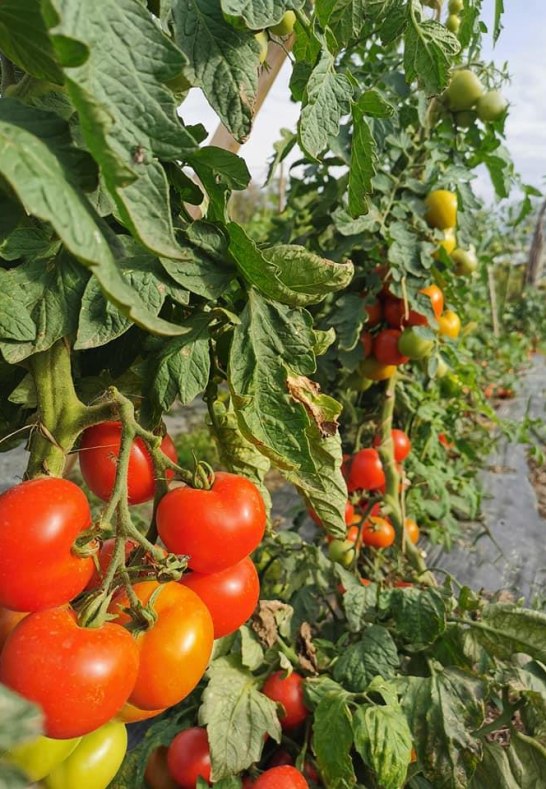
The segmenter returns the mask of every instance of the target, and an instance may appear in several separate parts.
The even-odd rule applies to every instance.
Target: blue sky
[[[507,146],[524,181],[540,188],[546,185],[546,0],[504,0],[505,10],[503,21],[504,28],[494,49],[491,35],[486,36],[486,44],[483,55],[485,61],[494,60],[499,66],[508,61],[512,83],[502,89],[510,104],[510,112],[507,122]],[[273,144],[279,137],[281,127],[294,128],[298,117],[298,107],[289,101],[288,82],[290,71],[289,65],[281,71],[256,120],[249,142],[241,148],[240,153],[246,160],[254,179],[259,183],[264,180]],[[192,90],[183,106],[183,116],[187,122],[202,122],[212,133],[219,121],[198,90]],[[492,190],[487,175],[481,174],[476,183],[477,191],[486,199],[492,199]],[[492,31],[495,0],[485,0],[483,19]]]

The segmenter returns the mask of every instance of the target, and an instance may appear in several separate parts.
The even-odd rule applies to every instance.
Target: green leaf
[[[347,591],[343,597],[343,606],[347,619],[348,627],[351,632],[360,632],[364,625],[376,617],[378,598],[378,588],[376,584],[371,584],[367,587],[360,584],[351,585],[346,587]]]
[[[378,89],[372,88],[364,92],[359,98],[357,102],[358,109],[362,114],[379,118],[385,118],[392,117],[395,111],[393,106]]]
[[[335,36],[339,49],[343,49],[351,40],[359,38],[365,19],[365,13],[367,9],[367,0],[316,0],[316,13],[322,27],[329,26]]]
[[[50,228],[28,219],[15,228],[0,245],[0,257],[9,261],[17,260],[21,258],[27,260],[50,258],[56,254],[60,245],[58,240],[54,238]]]
[[[215,301],[224,293],[235,274],[235,269],[227,262],[228,252],[228,244],[225,231],[220,226],[204,221],[197,221],[191,223],[180,238],[182,254],[176,259],[161,258],[161,264],[172,279],[188,290],[206,299]]]
[[[78,349],[86,349],[98,347],[108,343],[120,336],[132,326],[132,321],[105,297],[96,278],[91,278],[88,282],[82,297],[77,337],[74,347]],[[146,254],[141,254],[134,257],[124,258],[117,262],[120,273],[130,287],[137,292],[151,314],[158,315],[168,295],[180,304],[187,304],[189,299],[188,292],[174,283],[167,275],[157,258]]]
[[[493,39],[495,43],[498,39],[502,30],[502,16],[505,10],[504,7],[504,0],[495,0],[495,15],[494,20]]]
[[[63,82],[62,72],[56,60],[52,46],[47,34],[47,29],[41,11],[40,0],[4,0],[0,5],[0,49],[4,55],[16,64],[24,71],[37,78],[59,84]]]
[[[306,703],[311,709],[315,709],[324,698],[328,695],[336,695],[348,700],[350,696],[342,687],[328,676],[325,674],[318,677],[311,677],[306,679],[304,686],[304,694]]]
[[[408,6],[409,22],[405,35],[404,64],[408,84],[417,79],[425,92],[430,95],[437,94],[441,92],[447,84],[452,59],[460,50],[459,40],[442,24],[433,20],[421,20],[421,0],[409,0]]]
[[[291,306],[304,306],[321,301],[328,292],[339,290],[346,286],[352,278],[354,271],[352,263],[336,263],[309,252],[303,247],[292,245],[279,245],[266,250],[260,250],[239,225],[233,222],[228,225],[230,237],[229,252],[248,282],[256,287],[266,296]]]
[[[230,399],[228,404],[218,399],[213,404],[214,413],[215,417],[211,429],[215,437],[222,465],[226,467],[230,472],[239,474],[252,480],[260,490],[268,511],[271,507],[271,497],[265,482],[265,478],[271,466],[270,460],[257,449],[255,445],[246,439],[239,428],[236,414]]]
[[[339,349],[349,351],[356,347],[360,339],[365,319],[365,311],[364,307],[365,303],[358,293],[344,293],[336,302],[336,307],[328,317],[329,324],[335,328]]]
[[[539,611],[525,609],[509,604],[492,604],[487,606],[482,610],[481,619],[475,623],[469,620],[468,624],[481,644],[490,654],[502,659],[510,659],[514,653],[523,653],[542,662],[546,662],[546,614]]]
[[[258,636],[248,626],[243,625],[239,630],[241,657],[242,665],[252,671],[258,670],[262,665],[264,661],[264,651],[260,643]]]
[[[149,362],[147,380],[151,381],[149,396],[159,412],[168,411],[177,399],[183,405],[187,405],[203,392],[208,382],[210,373],[209,336],[210,316],[197,313],[183,324],[186,334],[163,343],[157,356],[152,355]]]
[[[313,747],[322,777],[326,785],[331,789],[354,789],[356,782],[351,755],[353,740],[350,710],[344,694],[328,693],[319,703],[314,713],[313,726]]]
[[[494,742],[485,742],[483,746],[483,758],[478,766],[468,789],[483,789],[483,787],[494,787],[498,789],[535,789],[541,785],[546,771],[546,756],[534,746],[532,739],[518,733],[512,737],[509,747],[504,747]]]
[[[337,430],[338,403],[319,392],[318,386],[306,378],[315,371],[314,340],[311,316],[304,311],[269,302],[252,289],[239,326],[235,327],[229,362],[229,378],[233,401],[241,431],[259,450],[273,461],[287,478],[299,488],[308,503],[332,533],[345,534],[344,514],[346,499],[346,488],[341,472],[341,447]]]
[[[279,743],[281,735],[280,725],[277,714],[276,704],[258,690],[258,680],[246,669],[239,664],[236,657],[227,657],[215,660],[208,670],[209,682],[203,694],[199,716],[201,724],[206,725],[211,752],[212,768],[212,777],[214,781],[236,774],[246,769],[260,758],[266,732]]]
[[[417,650],[422,649],[430,644],[446,630],[446,610],[443,596],[437,589],[428,589],[422,590],[414,587],[405,589],[393,589],[390,595],[390,610],[395,622],[398,634],[402,637],[409,647]]]
[[[24,110],[28,110],[29,125],[36,131],[36,110],[20,105],[16,126],[0,119],[0,169],[16,193],[28,213],[50,223],[68,250],[82,263],[91,269],[111,301],[137,324],[153,332],[171,334],[179,333],[178,327],[150,314],[138,294],[127,285],[117,268],[107,242],[100,229],[97,218],[87,200],[66,178],[64,168],[58,156],[57,137],[53,140],[51,151],[48,145],[49,126],[44,127],[45,142],[23,127]],[[2,99],[0,110],[0,118],[8,100]]]
[[[194,168],[209,196],[209,205],[207,211],[207,218],[222,222],[228,222],[227,206],[231,190],[243,190],[248,186],[251,177],[246,164],[243,159],[231,152],[212,146],[208,146],[201,149],[187,159]]]
[[[252,35],[245,31],[241,32],[226,24],[218,0],[179,0],[173,7],[173,16],[175,41],[188,58],[191,84],[201,88],[209,102],[233,136],[240,142],[244,142],[249,134],[253,118],[258,80],[258,60],[259,46]]]
[[[178,252],[170,217],[168,182],[158,159],[178,160],[197,147],[194,139],[179,121],[175,97],[165,83],[179,74],[185,61],[182,54],[154,21],[145,6],[132,0],[103,0],[99,3],[77,4],[77,8],[67,0],[48,0],[47,20],[54,48],[64,70],[69,95],[79,114],[83,136],[92,155],[99,164],[105,182],[116,204],[121,220],[142,243],[152,251],[165,256],[176,256]],[[122,73],[125,77],[112,83],[112,75]]]
[[[341,118],[349,112],[353,89],[350,81],[345,75],[336,73],[334,58],[328,50],[323,49],[319,61],[313,70],[305,89],[298,127],[298,134],[301,147],[312,159],[317,159],[322,151],[327,147],[330,137],[337,137]]]
[[[376,773],[378,782],[385,789],[399,789],[404,785],[412,749],[412,736],[406,719],[399,704],[384,706],[360,706],[356,711],[353,718],[354,746],[366,764]]]
[[[39,708],[5,686],[0,685],[0,751],[4,751],[21,742],[35,738],[42,733],[43,716]]]
[[[352,692],[364,692],[373,678],[378,675],[386,679],[395,675],[396,670],[399,666],[399,659],[396,646],[388,630],[378,625],[373,625],[366,629],[360,641],[345,648],[342,652],[334,667],[333,675],[335,680],[340,683],[348,690]]]
[[[351,146],[351,160],[349,174],[348,197],[348,208],[352,217],[356,218],[368,212],[368,202],[367,197],[372,191],[372,180],[376,173],[377,152],[375,142],[369,125],[365,118],[359,101],[353,107],[353,136]]]
[[[264,185],[266,186],[270,184],[280,163],[285,160],[285,159],[292,150],[297,142],[297,135],[290,129],[283,128],[280,130],[281,138],[272,145],[275,153],[271,160],[266,180]]]
[[[484,718],[482,682],[457,669],[447,668],[442,671],[436,671],[429,677],[408,677],[401,681],[403,687],[402,706],[412,732],[414,745],[425,776],[435,786],[440,786],[444,789],[466,789],[481,756],[481,743],[470,733],[480,728]]]
[[[234,16],[241,17],[249,28],[253,30],[261,30],[272,26],[281,21],[285,11],[295,9],[301,9],[305,4],[305,0],[221,0],[222,11],[226,14]]]

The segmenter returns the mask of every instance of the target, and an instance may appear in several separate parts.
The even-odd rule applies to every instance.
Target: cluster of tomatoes
[[[330,558],[346,567],[352,566],[357,558],[357,547],[362,546],[377,549],[383,549],[392,546],[395,540],[395,530],[389,518],[382,516],[381,501],[372,499],[379,497],[386,492],[386,479],[384,469],[377,448],[382,442],[378,435],[373,442],[373,446],[362,449],[351,456],[345,456],[343,470],[351,498],[357,500],[357,505],[347,501],[345,515],[345,520],[348,528],[345,540],[329,539],[328,554]],[[391,432],[394,459],[402,473],[402,464],[411,451],[411,441],[404,431],[394,428]],[[407,537],[414,545],[419,541],[420,531],[414,519],[407,517],[404,523]],[[319,520],[314,513],[310,513],[314,521],[320,524]]]
[[[177,734],[167,748],[159,748],[152,755],[148,764],[145,777],[150,789],[168,789],[176,787],[183,789],[194,789],[198,778],[211,782],[211,762],[210,749],[206,729],[199,727],[190,727]],[[243,778],[242,789],[309,789],[308,779],[319,785],[319,777],[314,763],[308,758],[305,762],[302,772],[294,766],[294,759],[286,749],[277,746],[265,759],[265,770],[258,775],[248,774]],[[267,678],[261,690],[264,694],[279,705],[279,716],[282,729],[291,738],[297,738],[301,727],[310,714],[305,704],[302,677],[297,671],[286,675],[281,671],[276,671]]]
[[[180,702],[194,689],[207,668],[215,639],[234,631],[252,614],[259,596],[259,580],[249,555],[262,540],[267,517],[260,492],[249,480],[234,474],[216,473],[208,488],[174,487],[162,498],[156,513],[158,531],[168,551],[187,558],[190,572],[177,581],[158,582],[154,563],[138,545],[122,537],[99,544],[95,537],[81,548],[92,521],[88,500],[81,488],[69,480],[45,476],[18,484],[0,496],[0,620],[4,643],[0,643],[0,681],[43,709],[45,736],[35,746],[66,756],[66,751],[56,750],[58,741],[76,743],[67,763],[107,725],[116,723],[116,753],[121,756],[107,782],[93,784],[94,789],[105,787],[118,769],[125,750],[119,746],[124,723],[147,719]],[[104,423],[85,431],[80,444],[81,471],[92,492],[105,501],[113,494],[123,429],[119,423]],[[156,487],[153,463],[144,443],[138,438],[131,444],[126,499],[130,505],[153,499]],[[77,616],[97,599],[103,615],[89,619],[89,626],[82,626]],[[121,572],[108,577],[113,555],[125,552],[127,559]],[[166,436],[162,446],[168,456],[176,458],[173,442]],[[64,789],[82,786],[66,779]],[[54,770],[49,784],[56,788]]]

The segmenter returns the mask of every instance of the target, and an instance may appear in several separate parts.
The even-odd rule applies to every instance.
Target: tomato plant
[[[266,696],[282,706],[283,711],[280,717],[283,729],[289,730],[297,727],[305,721],[309,713],[304,701],[303,680],[302,676],[295,672],[291,672],[288,676],[284,676],[283,672],[279,671],[271,675],[264,684],[262,691]]]
[[[108,623],[93,629],[79,627],[72,611],[67,607],[44,610],[27,616],[12,633],[0,656],[0,681],[27,698],[40,704],[45,714],[45,732],[48,737],[67,739],[87,734],[110,720],[125,702],[133,690],[139,670],[138,648],[128,631],[116,624]]]
[[[191,569],[206,573],[217,572],[237,563],[247,556],[257,547],[265,531],[266,514],[262,497],[253,483],[240,476],[223,472],[217,472],[210,489],[178,488],[168,493],[160,502],[157,513],[158,531],[167,548],[176,553],[189,555],[189,565]]]
[[[93,561],[91,557],[78,556],[72,549],[75,541],[91,524],[91,514],[86,497],[76,485],[67,480],[51,478],[41,478],[20,483],[0,495],[0,605],[18,611],[35,611],[66,603],[82,591],[93,573]]]

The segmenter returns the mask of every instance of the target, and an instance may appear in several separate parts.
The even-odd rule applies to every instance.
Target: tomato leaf
[[[339,0],[333,3],[329,0],[319,0],[316,4],[316,15],[324,29],[327,25],[334,35],[339,49],[343,48],[351,41],[358,38],[365,22],[367,7],[368,3],[364,0]]]
[[[318,159],[320,154],[326,147],[330,137],[337,137],[342,116],[349,112],[353,89],[351,83],[346,75],[336,73],[334,57],[327,49],[323,49],[319,60],[312,72],[304,91],[302,109],[298,125],[298,134],[301,147],[312,159]]]
[[[386,679],[394,676],[400,662],[396,646],[393,639],[388,630],[378,625],[372,625],[365,630],[360,641],[345,648],[334,666],[333,676],[336,681],[341,683],[348,690],[354,692],[364,692],[375,675],[379,675]]]
[[[238,773],[246,769],[260,758],[266,732],[278,742],[282,736],[275,703],[258,690],[258,682],[249,671],[241,666],[236,656],[220,658],[212,663],[208,671],[209,682],[203,694],[199,715],[201,723],[206,726],[210,745],[212,765],[212,777],[215,781]]]
[[[351,757],[351,750],[353,743],[353,737],[351,713],[345,695],[332,692],[322,698],[315,710],[313,725],[313,748],[317,758],[320,772],[326,785],[332,789],[352,789],[357,784]]]
[[[349,173],[348,202],[349,212],[354,219],[369,211],[367,196],[372,190],[372,180],[376,172],[376,163],[377,155],[375,142],[369,125],[363,114],[361,103],[357,102],[353,106],[352,110],[353,120],[353,135],[351,147],[351,161]]]
[[[281,21],[285,11],[295,9],[301,9],[305,4],[305,0],[221,0],[222,11],[226,14],[241,17],[249,28],[253,30],[261,30],[275,25]]]
[[[0,750],[4,751],[21,742],[37,737],[42,732],[43,716],[39,708],[5,686],[0,685]]]
[[[536,741],[516,732],[512,738],[509,747],[503,747],[495,742],[485,742],[483,746],[483,759],[478,765],[468,789],[481,789],[485,786],[494,786],[500,789],[534,789],[542,783],[546,768],[546,754],[535,746]]]
[[[63,80],[62,71],[55,59],[55,54],[47,33],[47,29],[41,11],[39,0],[5,0],[0,5],[0,49],[7,57],[25,71],[39,79],[46,80],[53,83],[62,84]]]
[[[450,789],[466,789],[481,755],[481,743],[470,733],[480,727],[485,717],[482,700],[484,689],[481,681],[457,669],[448,668],[439,672],[435,671],[430,677],[407,677],[400,681],[403,688],[402,706],[412,732],[414,745],[425,776],[434,785],[438,784]]]
[[[390,592],[389,609],[395,621],[398,635],[402,637],[409,647],[416,650],[420,650],[432,643],[446,629],[446,609],[442,593],[435,589],[429,589],[423,590],[413,587],[404,589],[394,589]]]
[[[546,644],[545,640],[546,624],[546,614],[539,611],[521,608],[508,604],[492,604],[485,607],[481,613],[481,619],[475,623],[470,620],[468,622],[476,638],[491,655],[504,659],[510,659],[514,653],[523,653],[541,661],[546,661]]]
[[[157,158],[176,160],[197,147],[194,139],[177,118],[175,96],[164,83],[178,75],[185,62],[183,55],[163,32],[143,5],[132,0],[112,0],[82,5],[73,1],[49,0],[46,18],[57,57],[63,66],[69,95],[80,116],[82,133],[90,151],[100,167],[104,181],[115,202],[122,221],[141,242],[152,251],[167,256],[176,256],[179,252],[172,228],[167,177]],[[123,67],[124,79],[115,81],[115,90],[111,90],[111,75],[119,72]]]
[[[228,129],[239,142],[244,142],[250,132],[254,111],[258,81],[259,47],[252,34],[246,31],[241,32],[226,24],[218,0],[189,0],[173,5],[174,39],[189,59],[190,82],[202,89],[211,105]]]
[[[406,75],[406,79],[410,84],[416,78],[424,90],[430,95],[437,94],[447,85],[451,60],[460,50],[459,40],[442,24],[433,20],[421,20],[422,7],[419,0],[410,0],[408,4],[408,25],[405,35],[404,64]]]
[[[411,733],[406,719],[398,703],[385,706],[373,706],[367,705],[358,707],[353,717],[354,746],[366,764],[376,773],[379,784],[386,789],[398,789],[404,784],[411,755],[412,745]]]

